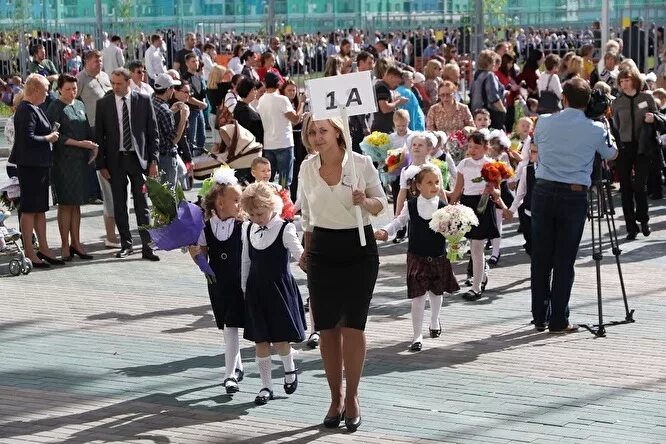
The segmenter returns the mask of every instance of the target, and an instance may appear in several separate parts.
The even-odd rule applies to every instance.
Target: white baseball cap
[[[182,83],[178,80],[174,80],[169,74],[163,73],[157,76],[157,78],[154,83],[155,89],[164,90],[174,86],[180,85]]]

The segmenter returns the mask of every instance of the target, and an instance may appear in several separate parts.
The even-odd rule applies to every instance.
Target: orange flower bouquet
[[[485,164],[481,170],[481,176],[471,180],[472,182],[477,183],[484,181],[493,188],[498,189],[502,180],[505,180],[514,176],[514,169],[504,162],[498,161],[493,161]],[[482,196],[477,207],[477,212],[481,214],[484,212],[487,206],[490,195],[490,191],[487,187]]]

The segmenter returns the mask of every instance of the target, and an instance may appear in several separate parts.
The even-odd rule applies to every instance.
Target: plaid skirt
[[[445,292],[450,293],[456,292],[460,289],[452,269],[450,261],[445,256],[435,257],[425,257],[411,253],[407,253],[407,278],[408,298],[411,299],[422,296],[429,290],[436,295],[440,295]]]

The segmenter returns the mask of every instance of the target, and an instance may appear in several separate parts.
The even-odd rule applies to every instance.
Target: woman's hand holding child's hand
[[[387,231],[381,229],[376,231],[375,230],[374,236],[376,240],[387,241],[388,239],[388,235]]]

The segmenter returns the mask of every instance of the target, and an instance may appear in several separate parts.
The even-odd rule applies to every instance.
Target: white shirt
[[[393,132],[389,134],[389,138],[392,149],[396,149],[403,148],[405,147],[407,138],[409,137],[412,132],[412,131],[408,129],[405,135],[402,136],[397,134],[397,132]]]
[[[260,231],[258,225],[250,222],[243,223],[242,228],[241,282],[241,288],[245,291],[251,263],[249,252],[250,245],[257,250],[263,250],[269,247],[276,241],[284,220],[275,214],[266,226],[267,230]],[[288,223],[285,227],[281,241],[292,257],[295,261],[299,261],[303,252],[303,248],[296,232],[296,229],[293,223]],[[249,244],[247,234],[248,226],[250,226],[250,235]]]
[[[430,199],[427,199],[419,195],[417,198],[417,212],[420,217],[426,220],[432,219],[432,215],[438,208],[440,200],[439,196],[436,196]],[[388,224],[381,228],[387,232],[389,237],[394,236],[398,231],[406,226],[410,219],[408,205],[405,204],[400,214],[393,219],[389,224]]]
[[[229,239],[234,230],[236,218],[235,220],[233,217],[222,220],[218,218],[214,213],[209,221],[210,223],[212,232],[216,239],[223,242]],[[207,246],[206,236],[203,229],[197,242],[199,246]]]
[[[202,55],[203,68],[202,71],[202,76],[205,81],[208,81],[208,79],[214,63],[211,57],[208,53],[204,52]]]
[[[277,91],[263,94],[258,102],[257,111],[261,118],[264,129],[264,150],[288,148],[294,146],[292,127],[291,121],[284,115],[288,112],[294,112],[293,106],[287,97],[282,95]]]
[[[102,51],[103,61],[103,69],[109,76],[115,69],[120,68],[125,66],[125,60],[122,49],[115,44],[110,44]]]
[[[238,102],[238,98],[235,93],[231,90],[229,90],[225,96],[224,100],[224,104],[231,113],[233,113],[237,103]]]
[[[125,151],[124,147],[123,132],[123,119],[122,115],[123,103],[123,97],[114,94],[116,105],[119,133],[119,140],[120,142],[119,151]],[[125,97],[130,121],[130,134],[131,132],[131,89]],[[132,141],[134,151],[138,153],[138,145],[133,136]]]
[[[229,61],[228,65],[228,69],[229,69],[235,74],[241,74],[242,71],[244,66],[239,57],[234,57]]]
[[[462,160],[457,167],[458,169],[458,173],[463,175],[464,179],[464,184],[463,195],[481,195],[484,191],[486,184],[484,180],[477,183],[472,182],[472,180],[481,176],[481,168],[487,163],[491,162],[493,160],[485,156],[478,160],[468,157]]]
[[[547,89],[555,93],[557,97],[561,99],[562,95],[562,87],[559,76],[556,74],[542,74],[537,80],[537,89],[541,92]],[[550,85],[547,84],[550,79]]]
[[[145,51],[145,64],[147,73],[150,78],[156,80],[158,75],[167,71],[164,64],[164,58],[162,54],[161,49],[152,45]]]
[[[519,180],[521,176],[522,171],[529,162],[530,153],[531,147],[531,138],[529,135],[522,141],[521,150],[521,155],[522,159],[519,163],[516,168],[514,177],[508,180],[509,183],[515,182]]]
[[[356,153],[352,153],[352,158],[356,168],[357,176],[356,184],[352,183],[351,176],[351,164],[348,160],[348,152],[345,152],[342,163],[342,175],[341,180],[337,185],[329,186],[321,177],[319,171],[321,164],[321,160],[318,154],[302,162],[299,177],[299,191],[302,187],[302,193],[299,193],[301,203],[302,225],[304,231],[312,231],[314,227],[333,229],[349,229],[357,227],[355,207],[352,202],[352,189],[365,190],[366,196],[370,198],[376,198],[382,203],[382,212],[389,206],[377,172],[370,157]],[[370,213],[361,207],[363,224],[368,226]]]
[[[523,202],[526,195],[527,189],[527,168],[523,168],[520,172],[519,183],[516,192],[515,198],[509,210],[515,215]],[[526,209],[525,212],[526,215],[531,216],[531,212]]]
[[[154,89],[147,83],[143,82],[142,81],[140,86],[136,84],[133,80],[130,80],[130,86],[131,90],[141,93],[145,95],[152,96],[154,92]]]
[[[10,149],[10,153],[13,148],[15,137],[14,115],[11,115],[6,122],[5,127],[4,133]],[[7,162],[7,166],[11,166],[16,167],[14,163]]]

